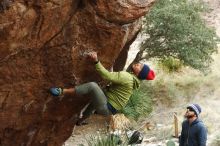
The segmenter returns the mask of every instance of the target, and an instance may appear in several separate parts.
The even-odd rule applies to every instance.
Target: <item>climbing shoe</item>
[[[52,87],[54,88],[50,88],[50,93],[54,96],[59,96],[63,94],[63,89],[62,88]]]

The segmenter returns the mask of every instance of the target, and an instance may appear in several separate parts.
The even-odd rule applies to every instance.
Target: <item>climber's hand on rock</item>
[[[97,52],[93,51],[88,53],[88,57],[91,61],[96,62],[98,62]]]

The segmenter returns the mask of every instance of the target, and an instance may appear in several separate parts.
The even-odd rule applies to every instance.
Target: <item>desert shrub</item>
[[[220,134],[216,136],[216,137],[211,144],[213,146],[219,146],[220,144]]]
[[[101,134],[96,136],[92,135],[90,138],[90,139],[87,140],[88,145],[91,146],[127,146],[127,144],[124,144],[127,142],[122,142],[121,138],[120,137],[120,136],[115,135],[108,133],[104,133],[106,134]]]
[[[210,65],[213,61],[212,54],[217,52],[217,43],[219,42],[219,38],[216,34],[215,30],[207,26],[201,16],[201,13],[206,11],[205,7],[202,0],[195,0],[191,1],[187,0],[157,0],[155,4],[148,14],[145,16],[143,26],[142,33],[144,38],[139,52],[133,62],[138,62],[144,59],[148,60],[151,58],[156,58],[159,60],[163,60],[171,57],[174,59],[180,60],[185,66],[189,66],[193,68],[201,71],[205,73],[209,70]]]
[[[176,59],[175,59],[172,57],[168,57],[168,58],[160,60],[159,63],[159,64],[163,69],[164,70],[168,72],[176,72],[180,71],[183,66],[183,64],[180,60]]]

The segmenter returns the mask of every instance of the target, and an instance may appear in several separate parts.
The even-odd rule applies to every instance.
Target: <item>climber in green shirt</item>
[[[108,115],[115,114],[119,111],[123,109],[126,105],[134,89],[137,89],[140,85],[140,80],[153,80],[155,76],[154,71],[149,68],[146,64],[138,63],[132,65],[132,73],[126,72],[127,71],[114,72],[110,72],[104,68],[100,61],[98,60],[97,53],[95,52],[90,52],[88,55],[89,59],[95,63],[95,68],[102,78],[112,83],[110,85],[109,87],[105,92],[101,89],[97,83],[93,82],[91,82],[76,86],[73,88],[64,89],[55,87],[56,88],[50,88],[50,93],[54,96],[59,96],[64,94],[89,95],[91,96],[92,100],[91,102],[85,110],[82,115],[83,115],[77,122],[76,124],[79,125],[83,124],[84,120],[86,119],[95,111],[99,114],[104,115]]]

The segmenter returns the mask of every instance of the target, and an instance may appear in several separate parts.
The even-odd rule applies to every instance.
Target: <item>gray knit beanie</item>
[[[190,104],[190,105],[186,107],[188,108],[192,108],[195,113],[196,113],[197,117],[198,117],[198,116],[201,112],[201,107],[197,104]]]

